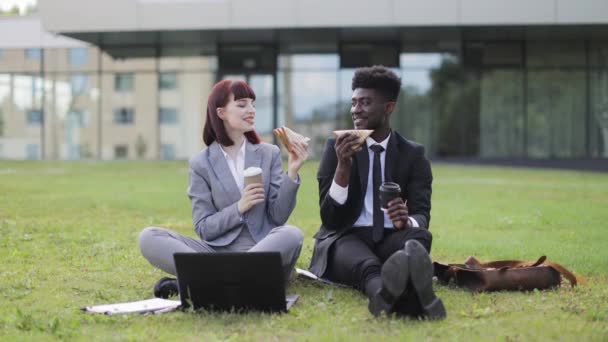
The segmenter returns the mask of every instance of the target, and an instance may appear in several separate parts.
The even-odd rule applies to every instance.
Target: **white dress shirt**
[[[353,225],[355,227],[368,227],[373,226],[373,164],[374,152],[369,148],[373,145],[377,144],[381,145],[384,149],[380,154],[381,174],[381,180],[384,181],[384,174],[387,145],[391,135],[390,133],[386,139],[379,143],[378,143],[370,137],[366,138],[366,145],[368,149],[369,163],[368,177],[363,209],[358,218]],[[339,185],[334,180],[329,190],[329,195],[339,204],[344,204],[348,198],[348,184],[345,188]],[[384,212],[384,228],[394,229],[393,223],[386,212]],[[410,226],[415,227],[419,227],[418,222],[409,216]]]
[[[220,143],[220,148],[226,160],[232,175],[234,179],[241,194],[243,194],[244,186],[244,174],[243,176],[244,169],[245,153],[246,139],[244,139],[242,144],[236,156],[234,161],[224,150]]]

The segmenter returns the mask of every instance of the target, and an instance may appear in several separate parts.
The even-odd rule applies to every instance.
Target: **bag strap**
[[[509,260],[497,261],[482,263],[472,256],[467,259],[465,264],[473,267],[494,268],[501,270],[505,270],[509,268],[524,267],[535,267],[543,264],[552,267],[556,270],[569,281],[572,288],[578,284],[586,285],[587,283],[584,278],[575,275],[563,266],[557,263],[546,260],[546,256],[541,256],[537,261],[527,261]]]

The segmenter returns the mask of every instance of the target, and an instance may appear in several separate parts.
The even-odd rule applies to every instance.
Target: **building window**
[[[4,120],[3,115],[2,108],[0,108],[0,136],[1,138],[4,134]]]
[[[42,110],[29,110],[27,113],[27,121],[28,125],[38,125],[42,124],[43,120]]]
[[[77,144],[72,145],[68,146],[68,159],[72,160],[76,160],[81,158],[81,145]]]
[[[161,72],[159,75],[159,89],[164,90],[172,90],[177,88],[177,73],[175,72]]]
[[[90,116],[88,111],[82,110],[72,110],[68,113],[67,120],[68,122],[71,127],[80,127],[80,128],[89,126],[90,122]]]
[[[175,146],[171,144],[162,144],[161,147],[161,159],[166,160],[171,160],[175,159]]]
[[[72,48],[68,50],[68,60],[71,66],[76,67],[83,66],[87,64],[88,62],[88,52],[87,48]]]
[[[89,78],[88,75],[82,74],[76,74],[71,76],[70,81],[72,95],[80,95],[85,93],[88,87],[88,82]]]
[[[41,60],[42,56],[42,50],[37,48],[31,48],[25,50],[25,56],[27,60]]]
[[[128,146],[126,145],[115,145],[114,148],[114,158],[117,159],[126,159],[128,156]]]
[[[116,74],[115,75],[115,91],[120,92],[128,92],[133,91],[134,85],[134,75],[131,73],[118,73]]]
[[[134,110],[131,108],[126,108],[122,107],[124,108],[118,108],[114,110],[114,123],[117,124],[132,124],[134,121]]]
[[[177,109],[175,108],[165,108],[161,107],[159,110],[159,122],[162,124],[175,124],[178,122],[178,118]]]
[[[26,147],[26,158],[30,160],[33,160],[40,159],[40,149],[38,144],[27,144]]]

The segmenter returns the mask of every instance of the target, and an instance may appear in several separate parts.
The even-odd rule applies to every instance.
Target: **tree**
[[[0,15],[11,16],[16,16],[20,15],[20,11],[18,6],[17,5],[13,5],[10,9],[6,10],[0,10]]]
[[[135,145],[136,152],[137,156],[139,159],[143,159],[145,156],[147,149],[147,145],[144,139],[141,135],[138,135]]]
[[[438,142],[437,153],[442,156],[464,156],[477,155],[479,150],[479,114],[480,90],[477,75],[464,69],[457,61],[445,58],[439,68],[431,71],[432,87],[430,93],[434,104],[437,108],[437,116],[434,122],[438,123],[437,132],[439,138]]]

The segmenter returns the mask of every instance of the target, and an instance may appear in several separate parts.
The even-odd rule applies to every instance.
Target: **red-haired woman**
[[[277,146],[261,142],[254,128],[256,111],[254,105],[255,93],[244,81],[222,80],[214,86],[208,99],[206,119],[202,138],[207,147],[190,159],[188,195],[191,199],[193,223],[199,239],[190,238],[164,228],[150,227],[143,230],[139,237],[139,246],[144,257],[153,265],[172,275],[176,275],[173,254],[180,252],[196,252],[203,253],[249,251],[280,251],[286,279],[290,276],[300,252],[303,241],[303,233],[296,227],[285,224],[296,204],[296,195],[300,182],[298,171],[308,157],[307,145],[295,143],[289,152],[287,172],[283,172],[280,151]],[[156,285],[154,291],[157,297],[167,297],[178,292],[176,279],[164,277]],[[259,167],[262,171],[262,183],[245,185],[243,171],[250,167]]]

